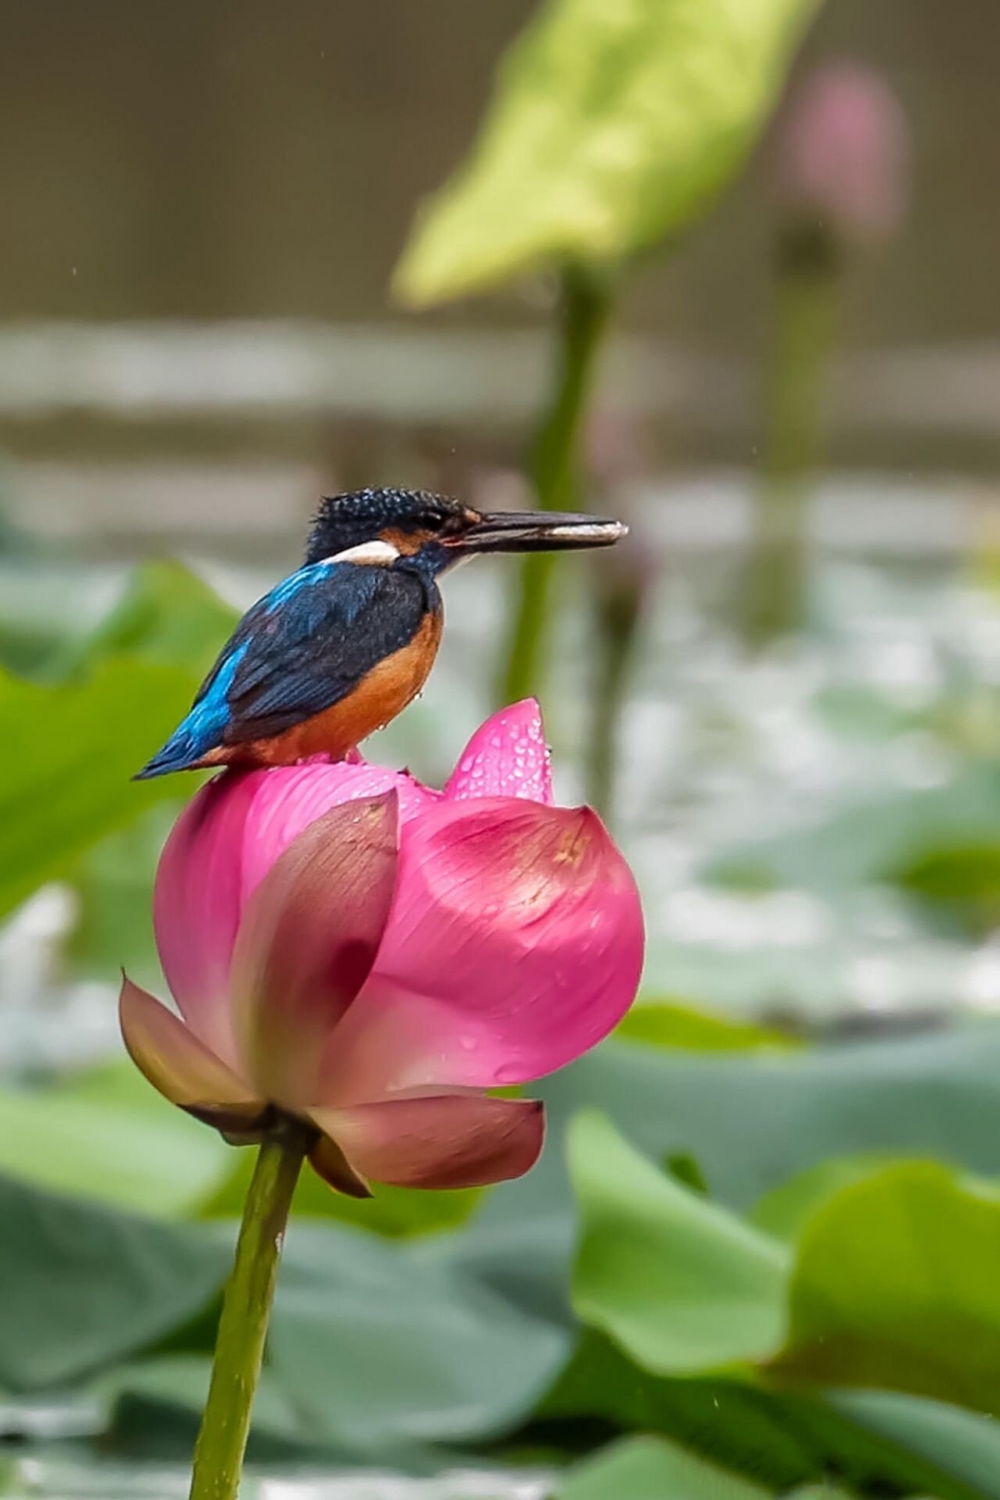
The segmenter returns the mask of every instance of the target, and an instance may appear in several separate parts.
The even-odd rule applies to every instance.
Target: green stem
[[[581,269],[566,269],[561,280],[561,326],[556,382],[551,404],[539,430],[530,456],[529,473],[541,509],[570,510],[577,508],[579,444],[584,414],[596,367],[596,358],[611,312],[612,300],[610,284]],[[501,702],[514,702],[536,691],[550,622],[554,553],[534,553],[522,559],[518,586],[517,607],[504,655],[500,681]]]
[[[586,765],[587,802],[609,823],[611,819],[617,766],[619,725],[635,648],[641,611],[640,585],[625,576],[605,591],[598,585],[595,604],[597,631],[593,715],[587,740]]]
[[[839,264],[837,245],[823,229],[794,227],[785,231],[779,243],[776,336],[771,372],[763,476],[758,502],[756,540],[749,564],[744,606],[744,628],[749,641],[760,644],[800,627],[805,615],[808,564],[807,505],[812,481],[821,459],[823,444],[822,407],[823,383],[834,330]]]
[[[246,1201],[232,1270],[226,1285],[208,1396],[195,1451],[190,1500],[236,1500],[254,1397],[259,1378],[282,1245],[291,1201],[310,1139],[302,1127],[289,1121],[261,1144]]]

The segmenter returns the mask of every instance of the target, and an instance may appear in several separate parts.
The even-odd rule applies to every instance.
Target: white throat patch
[[[347,549],[322,560],[326,562],[346,562],[360,564],[388,566],[396,560],[400,554],[394,546],[382,540],[374,540]]]

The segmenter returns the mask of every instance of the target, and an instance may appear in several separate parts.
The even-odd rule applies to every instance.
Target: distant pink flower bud
[[[807,78],[792,103],[784,134],[781,183],[784,199],[795,208],[817,214],[830,231],[848,240],[878,241],[889,237],[904,215],[909,187],[909,131],[902,107],[888,84],[875,72],[850,62],[824,64]]]
[[[624,860],[592,811],[553,807],[548,762],[537,705],[528,701],[497,714],[476,732],[443,793],[361,760],[222,774],[201,790],[181,816],[166,846],[156,880],[155,925],[161,959],[180,1017],[126,979],[121,998],[122,1032],[133,1060],[163,1095],[236,1140],[259,1139],[277,1109],[311,1123],[318,1132],[311,1163],[335,1188],[364,1197],[370,1180],[424,1187],[468,1187],[522,1174],[533,1164],[542,1146],[543,1108],[536,1101],[490,1097],[487,1088],[532,1080],[566,1064],[607,1035],[627,1009],[638,985],[644,940],[638,895]]]

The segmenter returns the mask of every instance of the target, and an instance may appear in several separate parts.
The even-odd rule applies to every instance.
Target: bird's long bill
[[[458,544],[462,551],[478,553],[516,553],[593,548],[613,545],[627,534],[627,527],[618,521],[580,514],[541,511],[523,512],[488,513],[462,534]]]

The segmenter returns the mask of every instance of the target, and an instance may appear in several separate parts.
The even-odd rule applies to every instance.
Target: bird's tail
[[[193,769],[200,765],[206,752],[206,747],[192,731],[185,720],[159,750],[131,779],[137,781],[151,779],[178,771]]]

